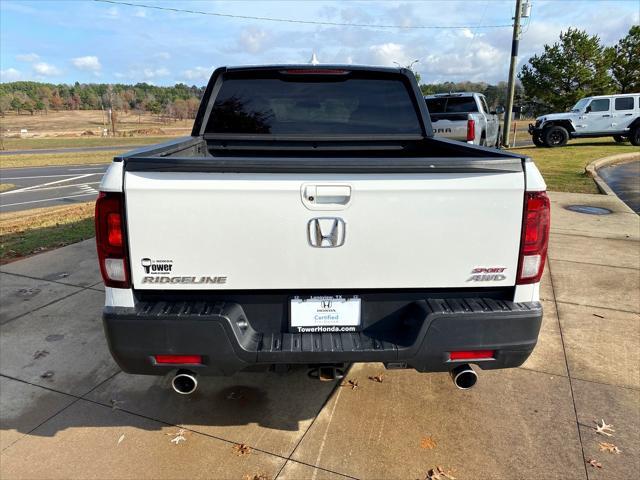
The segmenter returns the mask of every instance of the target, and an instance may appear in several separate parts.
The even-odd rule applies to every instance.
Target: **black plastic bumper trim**
[[[540,302],[518,303],[488,298],[445,298],[411,301],[402,307],[402,322],[387,330],[371,328],[352,333],[262,333],[255,330],[241,305],[234,302],[141,302],[134,308],[105,307],[103,318],[106,334],[112,354],[123,370],[130,373],[163,375],[173,367],[151,364],[149,357],[160,354],[202,354],[204,365],[192,368],[203,375],[229,375],[255,365],[336,363],[341,362],[403,362],[419,371],[445,371],[451,368],[448,352],[462,350],[496,350],[493,362],[477,362],[481,369],[517,367],[524,362],[536,344],[542,318],[542,308]]]

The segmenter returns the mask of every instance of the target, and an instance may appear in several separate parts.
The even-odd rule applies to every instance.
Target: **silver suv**
[[[640,145],[640,93],[597,96],[583,98],[577,102],[569,112],[548,114],[537,118],[535,124],[529,124],[529,131],[536,146],[556,147],[565,145],[570,138],[590,138],[612,136],[616,142],[622,142],[629,141],[636,146]]]

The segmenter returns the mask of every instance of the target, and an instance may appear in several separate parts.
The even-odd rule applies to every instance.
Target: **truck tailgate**
[[[467,141],[467,120],[457,120],[444,118],[432,122],[432,126],[435,136],[461,141]]]
[[[358,174],[163,172],[126,171],[125,192],[128,241],[133,285],[137,289],[233,290],[260,289],[299,289],[434,288],[489,287],[515,285],[523,210],[524,172],[417,173],[407,174]],[[478,282],[472,271],[477,268],[504,270],[498,275],[488,275]]]

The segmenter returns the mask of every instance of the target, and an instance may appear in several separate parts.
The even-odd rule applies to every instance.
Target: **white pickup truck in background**
[[[499,148],[501,139],[501,130],[499,116],[504,111],[501,106],[494,111],[490,111],[484,95],[479,93],[469,92],[461,92],[457,93],[436,94],[425,97],[435,137],[441,137],[477,145],[494,147]]]
[[[246,369],[283,369],[300,364],[312,366],[315,377],[336,378],[350,362],[383,362],[387,368],[412,368],[422,372],[449,371],[458,388],[470,388],[478,378],[469,363],[484,369],[519,367],[536,345],[542,317],[538,288],[545,262],[549,229],[549,202],[542,177],[530,158],[434,137],[425,102],[410,70],[370,67],[306,65],[220,68],[213,73],[200,107],[191,136],[117,156],[103,178],[96,206],[97,246],[106,295],[104,326],[111,352],[123,370],[132,374],[173,375],[173,388],[183,395],[195,391],[198,375],[229,375]]]

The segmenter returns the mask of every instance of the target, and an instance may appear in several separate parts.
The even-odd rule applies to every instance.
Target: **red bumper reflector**
[[[199,355],[157,355],[154,357],[157,364],[202,364],[202,357]]]
[[[459,360],[482,359],[489,359],[494,358],[495,350],[480,350],[478,351],[464,351],[450,352],[450,360]]]

